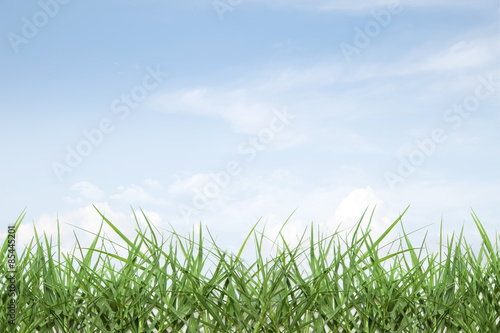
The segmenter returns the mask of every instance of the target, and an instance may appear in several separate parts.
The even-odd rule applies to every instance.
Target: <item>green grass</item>
[[[440,241],[440,251],[432,254],[425,246],[425,240],[415,248],[403,228],[402,236],[394,241],[387,241],[388,235],[401,221],[402,214],[379,238],[373,239],[361,225],[362,220],[371,221],[372,216],[363,215],[347,237],[338,232],[325,236],[312,227],[302,235],[298,246],[289,247],[281,233],[277,239],[270,240],[254,226],[237,254],[228,253],[218,248],[210,234],[210,243],[202,236],[202,229],[186,238],[171,231],[166,238],[145,218],[148,227],[141,229],[137,218],[137,233],[135,239],[129,239],[110,221],[98,211],[104,225],[111,227],[127,245],[127,256],[120,255],[116,245],[98,231],[90,248],[81,248],[78,242],[69,254],[61,253],[59,236],[56,245],[44,235],[36,234],[31,243],[17,259],[17,310],[16,327],[9,325],[5,310],[10,299],[7,295],[6,270],[6,241],[0,254],[1,272],[0,331],[39,332],[482,332],[500,332],[500,265],[498,239],[492,242],[474,212],[472,216],[483,241],[480,249],[474,252],[461,233]],[[242,258],[243,251],[252,241],[255,245],[255,260],[249,263]],[[267,241],[275,242],[276,254],[269,259],[262,256]],[[15,224],[17,229],[23,218],[22,214]]]

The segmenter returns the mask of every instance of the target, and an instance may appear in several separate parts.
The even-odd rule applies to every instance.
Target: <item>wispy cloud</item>
[[[395,4],[406,7],[454,7],[458,6],[475,7],[490,6],[495,4],[495,1],[485,0],[472,1],[462,0],[453,1],[453,2],[445,0],[422,0],[418,1],[412,0],[362,0],[358,1],[340,0],[331,1],[327,0],[273,0],[269,1],[261,0],[245,0],[249,3],[258,3],[269,6],[294,7],[301,9],[306,9],[322,11],[336,11],[340,10],[347,11],[364,11],[386,7],[389,5],[395,5]]]
[[[220,118],[228,122],[236,133],[253,134],[263,127],[267,125],[272,114],[272,111],[276,106],[269,103],[261,102],[251,96],[251,92],[246,88],[226,90],[216,89],[204,87],[200,87],[192,89],[184,89],[155,96],[151,101],[155,108],[167,112],[191,113],[203,116],[216,117]]]
[[[478,41],[460,41],[444,50],[442,50],[436,55],[425,60],[415,68],[427,71],[442,71],[459,70],[490,65],[492,60],[498,60],[498,49],[495,45],[496,40],[492,38]]]

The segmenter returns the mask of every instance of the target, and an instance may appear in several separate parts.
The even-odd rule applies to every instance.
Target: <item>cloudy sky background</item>
[[[0,77],[1,91],[0,152],[0,192],[2,212],[0,240],[26,206],[26,216],[17,236],[21,246],[32,237],[34,224],[40,232],[54,233],[57,216],[61,222],[64,249],[73,248],[75,227],[96,232],[101,222],[93,204],[129,235],[135,234],[131,207],[143,209],[156,226],[186,234],[202,220],[224,249],[236,250],[259,217],[273,236],[291,213],[297,209],[284,232],[291,241],[313,222],[326,232],[355,223],[366,207],[377,207],[373,223],[374,233],[382,231],[411,203],[403,221],[407,231],[434,224],[414,236],[421,241],[428,230],[428,246],[436,246],[441,218],[445,232],[458,232],[464,224],[468,241],[477,245],[481,241],[470,214],[472,207],[493,237],[499,228],[500,142],[499,1],[271,1],[247,0],[230,2],[197,0],[173,3],[164,1],[70,1],[66,4],[44,0],[37,2],[0,2]],[[83,243],[90,241],[91,235],[76,231]]]

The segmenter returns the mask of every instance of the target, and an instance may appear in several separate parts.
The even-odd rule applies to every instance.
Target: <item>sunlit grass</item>
[[[378,238],[372,239],[368,230],[361,227],[361,222],[372,217],[363,215],[348,237],[337,233],[324,236],[312,227],[301,236],[299,246],[290,247],[281,233],[276,241],[276,254],[270,259],[262,255],[267,237],[253,226],[239,252],[234,254],[221,250],[213,241],[208,245],[200,227],[198,236],[183,237],[172,231],[168,237],[163,237],[143,213],[147,228],[141,228],[137,218],[137,233],[135,239],[129,239],[110,221],[98,211],[104,222],[117,233],[127,246],[127,256],[119,255],[118,246],[102,235],[102,226],[89,248],[82,248],[77,240],[74,250],[68,254],[61,253],[59,236],[55,245],[46,235],[35,235],[31,243],[17,258],[17,329],[9,325],[5,310],[10,299],[6,291],[6,241],[0,254],[1,269],[0,328],[20,332],[319,332],[500,332],[500,267],[498,239],[490,240],[476,214],[472,215],[483,241],[476,254],[461,233],[440,242],[440,251],[432,254],[423,243],[414,246],[403,229],[402,236],[382,249],[388,234],[400,224],[402,215]],[[242,259],[243,249],[251,245],[253,239],[257,259],[250,263]],[[15,223],[17,229],[23,219],[23,215]]]

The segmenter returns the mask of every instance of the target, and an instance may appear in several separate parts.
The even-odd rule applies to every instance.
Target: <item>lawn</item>
[[[126,255],[99,230],[89,248],[82,248],[77,239],[74,249],[67,254],[60,250],[61,239],[53,240],[37,233],[28,247],[15,255],[15,298],[10,294],[8,238],[4,243],[0,255],[1,270],[0,327],[8,332],[313,332],[500,332],[500,264],[498,238],[490,239],[474,211],[472,215],[482,240],[481,248],[474,251],[461,232],[445,239],[441,231],[440,251],[433,253],[425,246],[425,237],[420,244],[412,244],[402,225],[401,218],[407,210],[379,237],[372,238],[369,228],[373,214],[364,213],[349,234],[338,232],[324,235],[312,225],[300,236],[299,246],[289,246],[281,233],[276,239],[269,239],[264,232],[257,231],[258,222],[249,232],[238,253],[229,253],[218,248],[210,232],[206,238],[201,227],[198,233],[184,237],[172,231],[166,236],[153,226],[143,213],[148,226],[141,228],[136,215],[137,231],[134,239],[128,238],[97,209],[96,217],[102,218],[102,226],[111,227],[126,245]],[[254,244],[255,261],[243,260],[242,252]],[[265,242],[274,242],[275,255],[263,257]],[[15,302],[15,321],[10,323],[9,307],[13,298]],[[401,227],[400,237],[388,241],[388,233]],[[24,218],[23,213],[13,226],[17,229]],[[368,227],[362,228],[362,221],[368,221]]]

